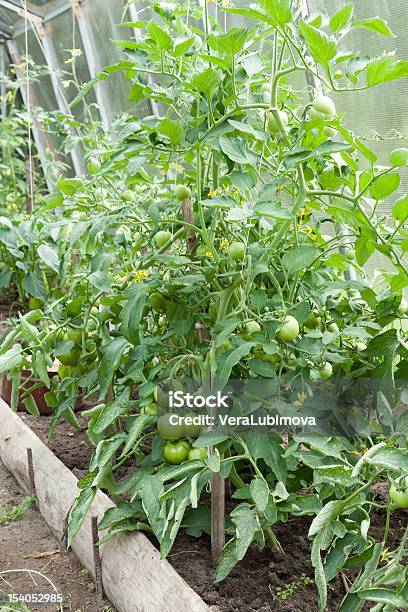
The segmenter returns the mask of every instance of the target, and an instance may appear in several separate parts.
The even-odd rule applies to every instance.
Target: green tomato
[[[174,194],[177,200],[182,201],[187,200],[185,199],[190,199],[192,194],[190,189],[186,186],[181,184],[175,187]]]
[[[231,259],[235,261],[240,261],[244,260],[245,254],[245,247],[243,243],[236,241],[230,244],[228,248],[228,254]]]
[[[196,251],[196,255],[202,257],[206,256],[209,250],[207,245],[205,244],[199,244],[197,247]]]
[[[408,484],[407,477],[403,477],[398,479],[392,483],[389,492],[389,496],[395,507],[399,508],[404,509],[408,508]]]
[[[397,312],[398,315],[401,316],[405,315],[408,309],[408,301],[404,298],[402,298],[398,307]]]
[[[321,378],[326,380],[330,379],[333,373],[333,369],[331,364],[329,362],[325,362],[323,366],[319,368],[318,373]]]
[[[357,341],[355,347],[358,352],[362,352],[366,350],[367,349],[367,345],[363,342],[359,341]]]
[[[327,330],[332,333],[337,333],[339,332],[339,328],[336,322],[330,322],[327,326]]]
[[[169,441],[166,444],[163,451],[163,456],[166,461],[172,464],[176,465],[180,464],[188,458],[190,447],[188,443],[184,440],[178,440],[173,442]]]
[[[44,303],[41,299],[33,297],[31,297],[29,301],[29,306],[30,310],[42,309]]]
[[[149,303],[152,309],[156,311],[157,312],[161,312],[165,310],[166,306],[166,301],[162,294],[158,292],[155,292],[150,295],[149,299]]]
[[[394,150],[390,153],[389,160],[393,167],[394,166],[403,166],[408,165],[408,149],[406,148],[399,148]]]
[[[101,164],[99,160],[95,157],[91,157],[88,163],[88,170],[90,174],[95,174],[99,172],[101,168]]]
[[[336,109],[335,105],[333,101],[330,97],[322,95],[315,98],[313,101],[312,105],[315,111],[322,113],[327,116],[331,117],[336,115]]]
[[[321,318],[316,311],[311,311],[309,315],[307,320],[305,321],[304,326],[309,329],[316,329],[320,327],[321,323]]]
[[[277,337],[284,341],[289,342],[294,340],[299,334],[300,329],[299,328],[299,324],[297,320],[292,316],[288,314],[284,320],[282,325],[277,332]]]
[[[68,327],[67,331],[65,334],[65,340],[72,340],[77,345],[82,345],[82,331],[83,330],[70,327]]]
[[[202,428],[200,424],[193,424],[195,423],[187,424],[184,420],[183,423],[184,436],[189,438],[193,438],[198,436],[201,432]],[[184,417],[189,417],[193,418],[199,416],[192,412],[189,412],[184,415]]]
[[[330,126],[324,126],[323,131],[324,134],[328,137],[333,137],[336,135],[337,131],[336,129]]]
[[[171,231],[166,230],[162,230],[158,232],[157,232],[154,239],[155,239],[156,245],[160,248],[161,248],[171,239],[172,235]]]
[[[80,355],[80,353],[74,346],[73,348],[65,353],[58,356],[58,359],[61,364],[65,366],[76,366],[78,363]]]
[[[260,325],[257,321],[253,320],[252,320],[245,323],[245,329],[247,333],[247,334],[252,335],[252,334],[261,332],[262,329]]]
[[[269,132],[273,133],[277,133],[280,132],[280,128],[273,113],[271,111],[268,117],[268,128]],[[277,111],[283,126],[286,129],[288,125],[289,119],[287,113],[284,111],[278,110],[280,111]]]
[[[170,421],[171,414],[167,413],[158,418],[157,424],[157,428],[158,432],[162,439],[169,440],[176,440],[183,437],[184,433],[184,427],[182,423],[178,424],[172,424]]]
[[[91,363],[96,360],[97,356],[98,356],[97,345],[92,339],[88,339],[86,342],[86,354],[84,358],[85,362],[87,363]]]
[[[125,190],[122,195],[122,199],[125,201],[129,203],[133,202],[134,198],[134,194],[133,191],[129,190]]]
[[[199,447],[201,448],[193,448],[189,451],[188,455],[188,459],[191,460],[199,460],[204,461],[207,459],[208,455],[207,448],[203,447]]]
[[[141,414],[144,414],[153,416],[157,416],[158,414],[158,408],[157,403],[153,402],[141,408]]]

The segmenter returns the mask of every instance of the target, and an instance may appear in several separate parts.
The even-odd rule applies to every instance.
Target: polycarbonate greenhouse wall
[[[120,0],[31,0],[0,0],[0,66],[2,82],[9,63],[21,65],[27,49],[35,67],[48,66],[48,73],[42,70],[30,87],[30,99],[33,107],[41,107],[47,111],[58,110],[66,113],[69,105],[76,93],[74,86],[67,86],[71,48],[76,53],[75,64],[77,78],[80,83],[86,83],[106,65],[121,59],[121,50],[112,44],[111,40],[128,38],[142,34],[126,26],[120,26],[121,22],[143,19],[145,7],[158,2],[127,2]],[[406,106],[408,83],[406,79],[361,92],[357,97],[352,94],[336,94],[336,107],[346,114],[345,123],[361,138],[369,140],[381,162],[385,163],[389,151],[395,148],[397,140],[406,140],[408,117]],[[355,0],[355,17],[364,18],[368,13],[386,19],[398,38],[389,38],[382,41],[387,51],[395,50],[401,59],[408,59],[408,38],[406,34],[406,3],[401,0]],[[106,128],[112,125],[116,114],[129,110],[129,86],[121,72],[102,82],[88,94],[88,100]],[[58,137],[43,131],[38,123],[34,134],[39,152],[47,173],[47,159],[51,158],[49,151],[58,149]],[[312,13],[333,13],[346,4],[345,0],[301,0],[305,11]],[[356,30],[355,41],[363,56],[365,51],[375,54],[378,41],[376,33]],[[71,153],[71,166],[74,173],[81,174],[83,170],[80,142]],[[242,18],[229,13],[227,26],[242,25]],[[83,120],[83,105],[73,106],[72,113],[75,119]],[[212,17],[218,20],[218,5],[223,3],[215,0],[210,4]],[[303,95],[307,95],[307,84],[302,82],[294,84]],[[403,175],[400,191],[405,193],[408,189],[408,177]],[[231,5],[248,5],[241,0],[230,0]],[[379,261],[373,257],[369,263],[377,267]]]

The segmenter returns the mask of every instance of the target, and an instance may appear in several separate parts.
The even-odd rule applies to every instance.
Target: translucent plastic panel
[[[47,29],[53,44],[59,69],[62,71],[61,79],[63,86],[64,95],[67,101],[71,102],[77,94],[79,87],[90,80],[90,74],[84,53],[77,22],[71,11],[67,11],[58,16],[47,23]],[[91,105],[95,103],[96,99],[92,89],[86,96],[85,102],[81,102],[72,108],[72,112],[75,118],[82,122],[88,116],[86,105]],[[74,53],[70,52],[75,49]]]
[[[125,58],[120,49],[111,42],[116,39],[121,40],[130,38],[131,34],[130,28],[120,26],[121,21],[129,21],[127,16],[123,20],[124,3],[119,0],[88,0],[84,7],[93,39],[95,48],[97,52],[96,63],[99,68],[115,63]],[[129,85],[122,72],[118,72],[105,81],[101,85],[104,96],[107,113],[112,116],[129,108],[128,98],[129,94]]]
[[[406,103],[408,95],[408,78],[378,86],[365,91],[346,93],[342,92],[335,95],[336,105],[339,111],[346,113],[344,123],[376,153],[380,164],[387,164],[390,151],[400,146],[407,146],[408,130],[408,115],[406,111]],[[378,16],[385,19],[397,38],[379,36],[378,34],[365,30],[357,30],[344,39],[344,48],[358,50],[361,56],[381,54],[383,50],[390,51],[396,50],[399,58],[404,60],[408,59],[407,15],[407,6],[405,0],[367,0],[363,2],[355,2],[355,16],[359,19]],[[345,2],[341,0],[308,0],[311,14],[327,12],[330,16],[344,6]],[[383,207],[383,212],[388,213],[398,195],[408,192],[408,176],[405,171],[402,176],[399,194],[393,195]],[[376,256],[370,259],[368,267],[372,269],[385,263]]]

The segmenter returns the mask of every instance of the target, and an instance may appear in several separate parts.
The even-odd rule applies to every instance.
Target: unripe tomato
[[[208,455],[207,448],[203,447],[199,447],[201,448],[193,448],[189,451],[188,455],[188,459],[191,460],[199,460],[204,461],[207,459]]]
[[[173,425],[170,421],[171,414],[167,413],[158,418],[157,424],[157,428],[158,432],[162,439],[169,440],[176,440],[183,437],[184,433],[184,427],[182,423],[176,424]]]
[[[187,186],[183,185],[180,184],[175,187],[174,194],[177,200],[181,201],[192,198],[191,197],[191,191]]]
[[[364,342],[358,341],[355,346],[355,347],[358,352],[362,352],[366,350],[367,349],[367,345]]]
[[[288,314],[284,320],[282,325],[277,332],[277,337],[284,341],[289,342],[294,340],[299,334],[300,329],[299,328],[299,324],[297,320],[292,316]]]
[[[199,424],[191,423],[187,424],[184,419],[183,424],[184,436],[189,438],[193,438],[198,436],[201,432],[202,427],[201,424]],[[184,415],[184,417],[186,417],[193,418],[199,416],[193,412],[189,412]]]
[[[401,166],[408,165],[408,149],[406,148],[399,148],[394,150],[390,153],[389,160],[393,167],[394,166]]]
[[[99,172],[101,168],[101,164],[98,158],[94,157],[91,157],[88,163],[88,170],[90,174],[95,174]]]
[[[65,340],[69,340],[73,341],[76,345],[81,345],[82,343],[82,331],[83,330],[70,327],[69,326],[65,334]]]
[[[125,190],[122,195],[122,199],[125,201],[129,203],[133,202],[134,198],[134,194],[133,191],[129,190]]]
[[[149,303],[152,309],[156,311],[157,312],[161,312],[165,310],[166,306],[166,301],[162,294],[159,293],[159,292],[155,292],[150,295],[149,299]]]
[[[230,244],[228,248],[228,254],[231,259],[235,261],[241,261],[244,259],[245,255],[245,247],[243,243],[236,241]]]
[[[327,326],[327,330],[332,333],[337,333],[339,332],[339,328],[336,322],[330,322]]]
[[[166,444],[163,451],[163,456],[165,460],[172,464],[177,465],[181,463],[187,459],[189,453],[190,447],[188,443],[184,440],[178,440],[173,442],[169,441]]]
[[[320,377],[323,379],[330,379],[333,373],[333,369],[331,364],[327,361],[323,366],[319,368],[318,372]]]
[[[338,131],[334,128],[330,126],[324,126],[323,131],[324,134],[329,137],[334,137],[337,132]]]
[[[197,247],[196,251],[196,255],[199,256],[203,257],[207,255],[208,249],[208,248],[206,244],[199,244]]]
[[[85,362],[87,363],[91,363],[96,360],[96,359],[98,355],[97,346],[95,342],[91,339],[86,340],[86,354],[84,358]]]
[[[304,326],[309,329],[316,329],[320,327],[321,323],[321,318],[315,311],[311,311],[309,314],[308,319],[305,321]]]
[[[144,414],[153,416],[157,416],[158,414],[158,408],[157,403],[153,402],[141,408],[141,414]]]
[[[315,98],[313,101],[312,105],[315,110],[327,116],[336,116],[336,108],[334,103],[332,99],[327,96],[323,95]]]
[[[269,132],[274,133],[280,132],[280,128],[273,113],[271,112],[268,117],[268,128]],[[277,111],[283,126],[285,129],[287,128],[289,119],[287,113],[284,111],[279,110]]]
[[[58,356],[58,361],[65,366],[76,366],[78,363],[80,355],[80,353],[74,346],[71,350],[63,354],[59,355]]]
[[[160,248],[162,247],[171,239],[172,235],[170,231],[166,230],[162,230],[158,232],[157,232],[155,236],[155,241],[158,247]]]
[[[403,477],[398,479],[394,482],[391,485],[389,493],[390,498],[396,508],[408,508],[408,477]]]
[[[408,309],[408,301],[404,298],[402,298],[397,310],[397,314],[400,316],[401,316],[405,315]]]
[[[246,332],[250,335],[261,332],[261,327],[259,323],[256,321],[252,320],[245,323],[245,328]]]

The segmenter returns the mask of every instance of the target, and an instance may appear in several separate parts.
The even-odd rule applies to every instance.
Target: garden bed
[[[197,538],[188,536],[185,532],[180,532],[168,560],[189,585],[198,593],[207,604],[222,612],[269,612],[269,610],[283,612],[315,612],[317,608],[317,590],[314,583],[314,574],[310,559],[310,543],[307,536],[310,520],[306,518],[293,518],[286,524],[277,524],[275,532],[285,551],[286,555],[279,555],[269,550],[259,551],[256,546],[251,547],[245,558],[222,583],[214,584],[212,577],[214,568],[211,557],[211,545],[209,536]],[[20,417],[73,473],[80,478],[86,475],[93,450],[86,433],[86,421],[80,417],[81,430],[77,430],[64,421],[60,421],[51,440],[46,439],[51,417],[39,418],[24,414]],[[329,596],[328,611],[338,610],[345,593],[345,583],[338,577],[329,585]],[[406,515],[402,512],[393,513],[390,534],[390,546],[397,548],[406,522]],[[379,542],[382,538],[385,516],[374,511],[370,534]],[[382,497],[387,493],[380,489],[377,494]],[[127,471],[125,467],[120,477],[126,477]]]

